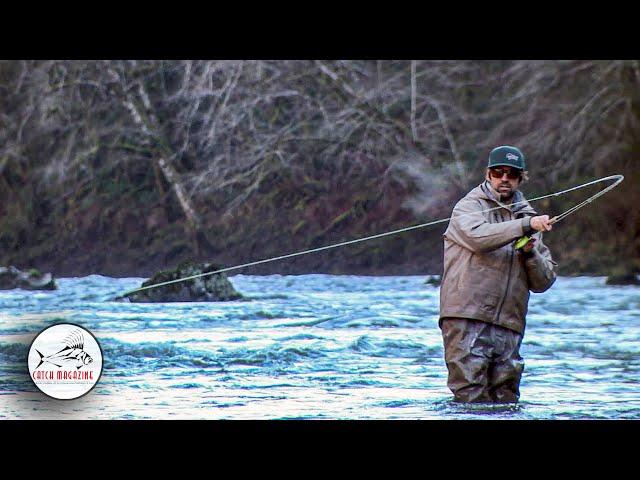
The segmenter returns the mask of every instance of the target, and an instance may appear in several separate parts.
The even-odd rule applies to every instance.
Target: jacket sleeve
[[[530,222],[529,217],[497,223],[489,223],[482,213],[483,207],[479,201],[472,199],[462,199],[453,210],[452,217],[445,235],[449,239],[474,252],[489,252],[505,245],[524,235],[529,228]]]
[[[557,274],[555,268],[558,264],[552,259],[550,251],[546,245],[542,242],[542,234],[538,233],[533,236],[537,240],[535,246],[529,254],[525,254],[525,267],[529,283],[529,289],[535,293],[540,293],[545,291],[551,287],[557,278]]]

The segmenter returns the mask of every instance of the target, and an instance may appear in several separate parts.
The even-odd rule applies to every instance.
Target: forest
[[[244,60],[240,61],[158,60],[13,60],[0,62],[0,265],[51,271],[57,276],[145,276],[190,259],[229,266],[379,233],[450,216],[454,203],[483,180],[489,152],[497,145],[515,145],[525,153],[530,180],[521,186],[526,197],[542,195],[615,173],[626,176],[622,185],[566,220],[544,236],[562,275],[609,275],[615,273],[640,273],[639,161],[640,147],[640,62],[631,60],[471,60]],[[444,224],[318,253],[248,268],[238,273],[405,275],[441,273]],[[597,188],[534,203],[540,215],[559,213],[596,192]]]

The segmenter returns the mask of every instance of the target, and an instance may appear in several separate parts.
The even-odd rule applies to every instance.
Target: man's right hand
[[[544,215],[538,216],[531,217],[530,224],[533,229],[540,232],[548,231],[552,230],[552,224],[548,215]]]

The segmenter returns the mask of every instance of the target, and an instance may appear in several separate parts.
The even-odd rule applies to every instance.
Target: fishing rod
[[[581,208],[589,204],[615,187],[624,180],[624,175],[613,175],[611,176],[602,178],[558,193],[552,195],[560,195],[567,192],[590,185],[604,181],[613,179],[617,179],[617,181],[606,188],[583,201],[575,205],[564,212],[550,219],[550,223],[553,224],[557,223]],[[516,241],[515,249],[519,249],[528,243],[531,238],[530,236],[524,236]],[[534,201],[538,199],[533,199],[530,201]]]
[[[452,217],[441,219],[374,235],[311,249],[301,251],[220,269],[214,271],[194,275],[142,287],[126,292],[119,298],[123,298],[140,291],[206,276],[230,271],[265,263],[321,251],[392,235],[449,221]],[[619,174],[605,177],[564,190],[541,196],[512,203],[510,207],[518,204],[536,201],[551,197],[559,196],[594,184],[616,179],[616,182],[551,219],[551,223],[557,223],[614,188],[624,180],[624,176]],[[474,215],[500,209],[506,207],[503,205],[489,209],[458,215],[463,216]],[[516,242],[525,244],[529,241],[529,237],[523,237]]]

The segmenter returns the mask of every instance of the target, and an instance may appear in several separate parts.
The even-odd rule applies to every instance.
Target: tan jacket
[[[470,192],[455,205],[448,227],[444,234],[444,267],[440,295],[440,323],[444,317],[468,318],[475,319],[509,328],[520,333],[524,333],[529,296],[529,291],[542,292],[550,288],[556,278],[555,268],[558,264],[553,261],[549,250],[542,242],[542,234],[538,232],[531,235],[530,217],[538,215],[528,202],[510,208],[498,202],[499,194],[486,181]],[[528,255],[514,249],[514,242],[525,233],[536,238],[535,248]],[[521,192],[516,190],[513,202],[525,200]],[[504,207],[488,212],[479,212],[499,206]]]

